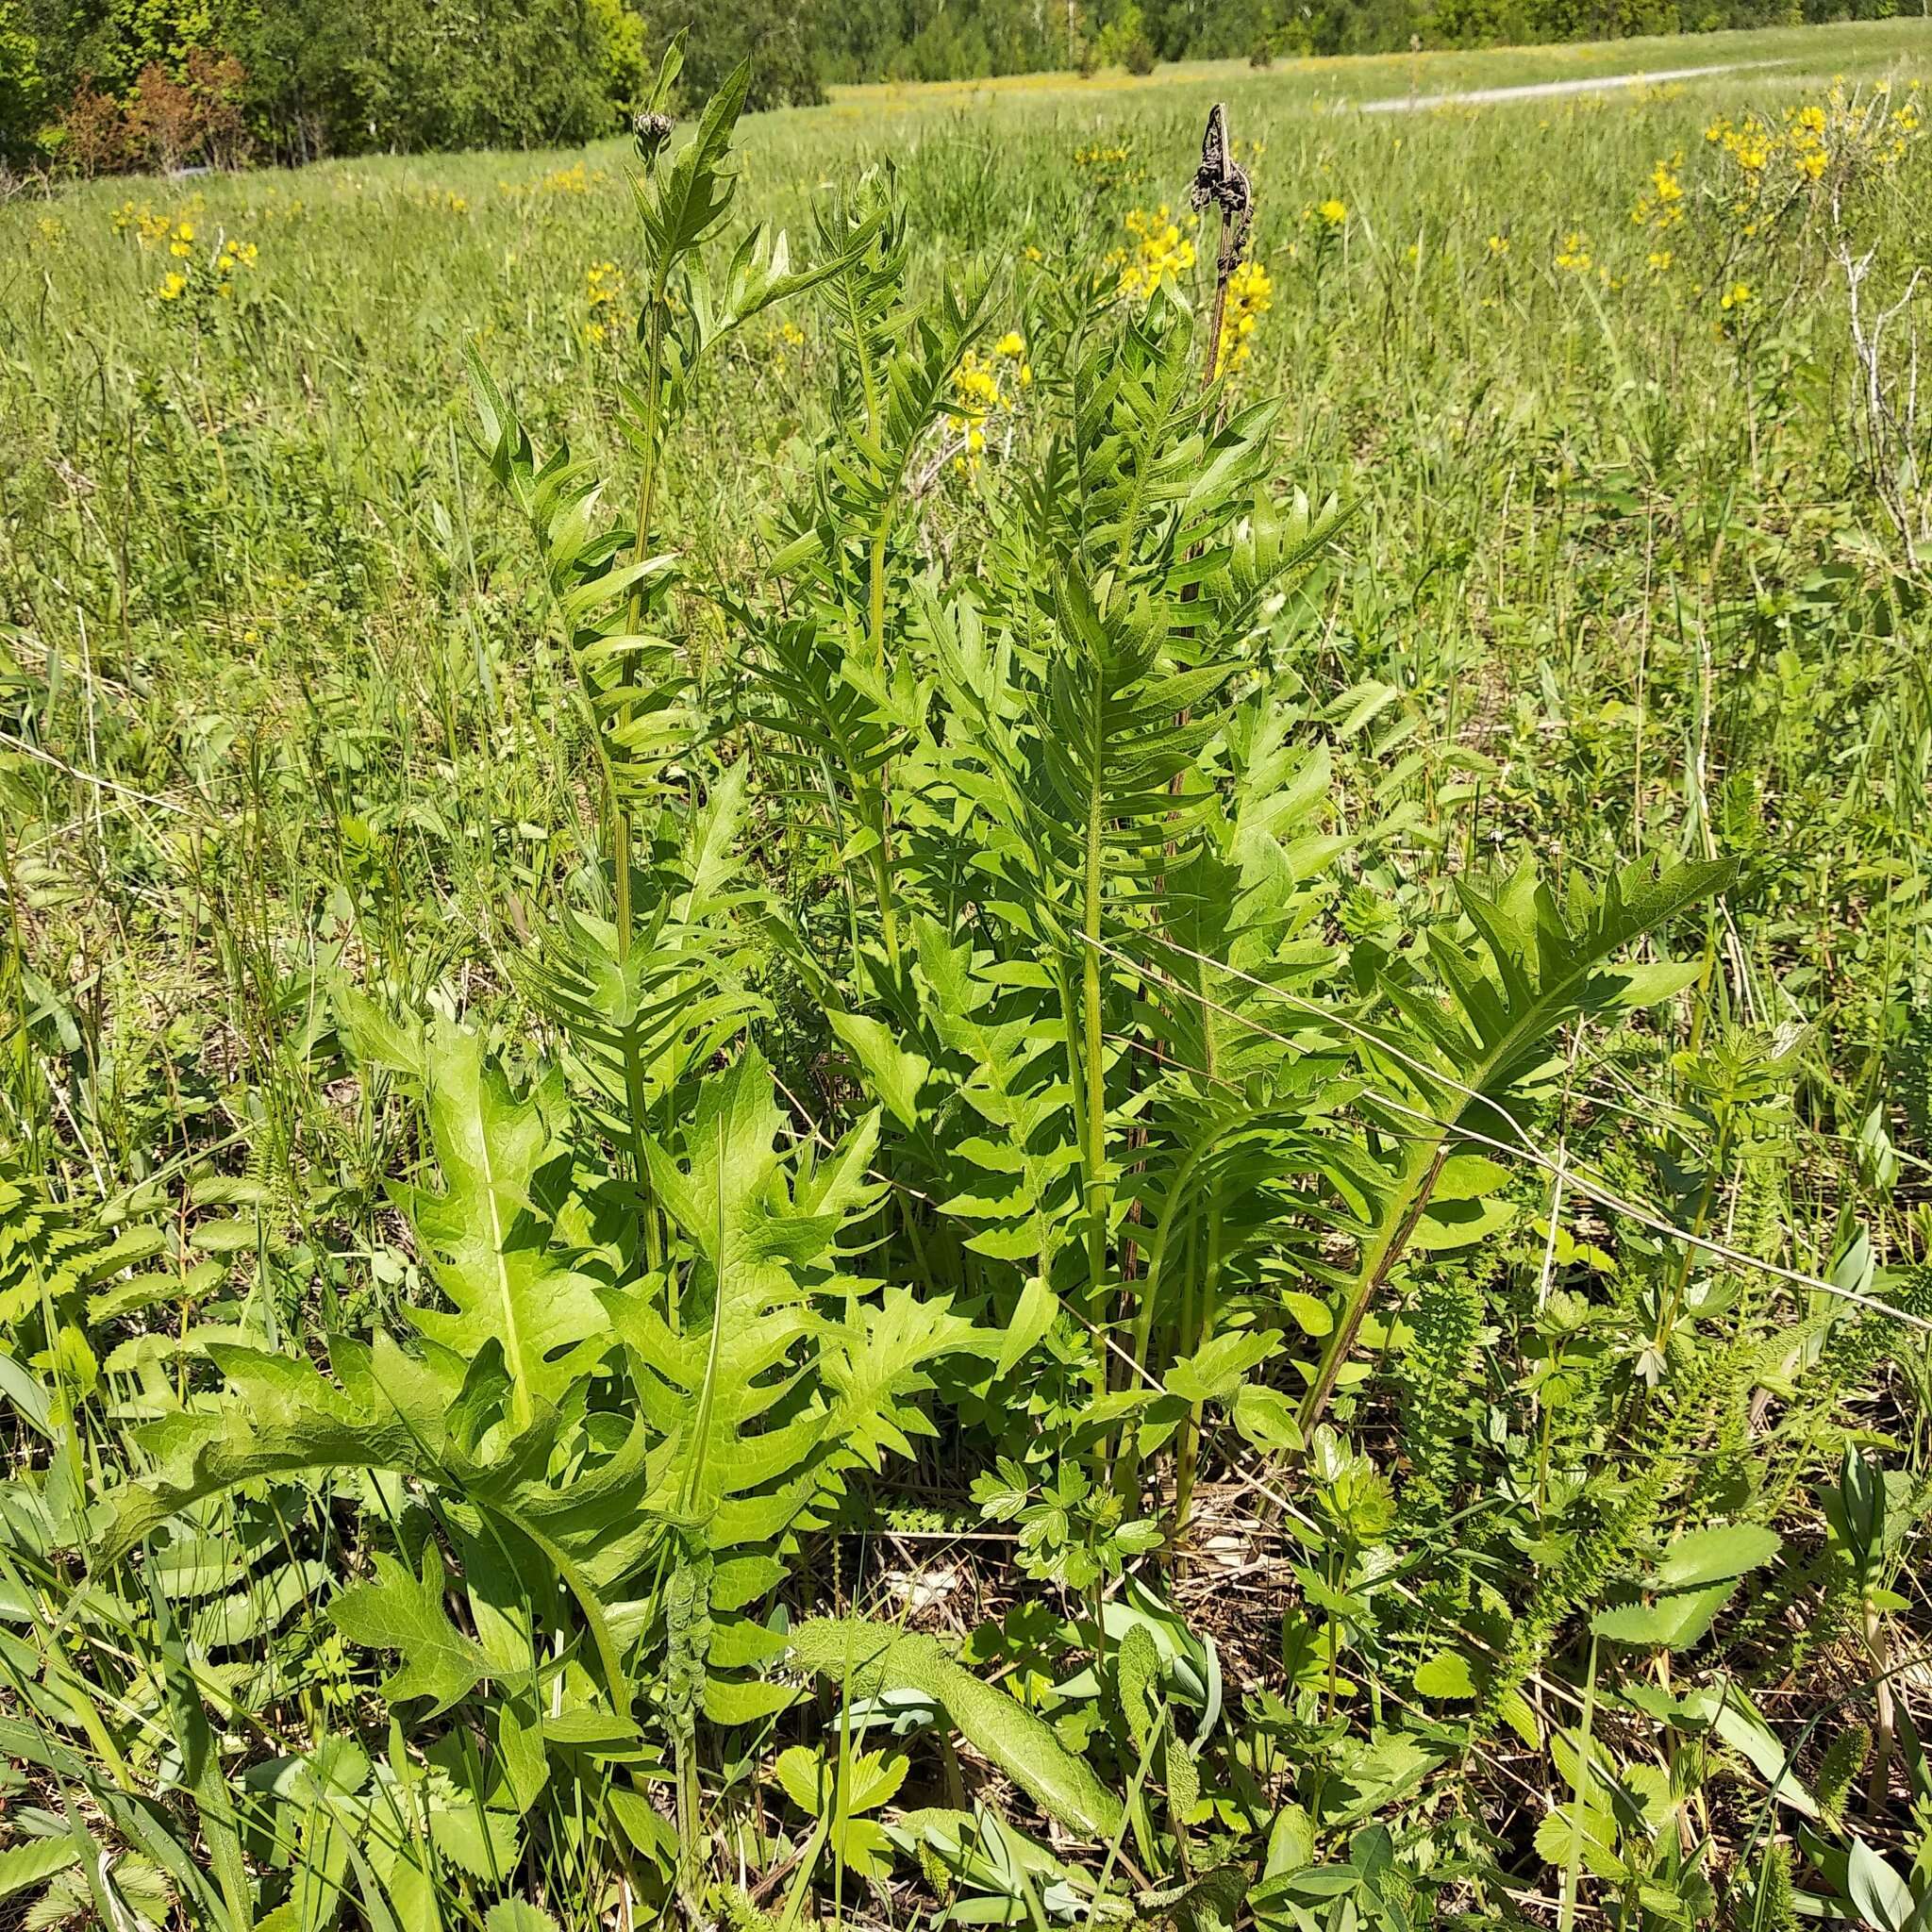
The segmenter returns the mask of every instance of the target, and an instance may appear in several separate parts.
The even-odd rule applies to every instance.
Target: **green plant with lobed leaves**
[[[1536,1873],[1631,1927],[1697,1923],[1734,1892],[1707,1791],[1791,1814],[1820,1882],[1890,1910],[1905,1885],[1845,1817],[1866,1745],[1817,1768],[1752,1702],[1780,1621],[1812,1608],[1886,1680],[1901,1560],[1926,1491],[1860,1455],[1874,1380],[1923,1378],[1924,1280],[1887,1273],[1855,1239],[1793,1324],[1721,1272],[1776,1235],[1768,1204],[1793,1165],[1792,1038],[1705,1034],[1727,862],[1652,858],[1556,878],[1528,862],[1401,881],[1336,753],[1386,691],[1322,693],[1309,627],[1351,526],[1349,508],[1278,487],[1279,409],[1206,381],[1191,309],[1074,266],[1018,286],[1037,381],[1008,453],[957,465],[964,359],[991,323],[999,283],[975,269],[918,293],[897,180],[881,171],[822,204],[812,270],[756,232],[719,264],[741,75],[636,183],[642,292],[634,374],[614,391],[637,511],[620,522],[595,465],[538,442],[480,360],[474,367],[481,453],[539,554],[603,861],[552,886],[508,952],[500,1033],[394,1010],[338,975],[328,991],[342,1069],[420,1127],[387,1192],[408,1288],[394,1312],[291,1325],[255,1275],[215,1309],[180,1275],[112,1279],[162,1238],[96,1234],[8,1173],[0,1198],[5,1391],[46,1442],[4,1492],[7,1735],[46,1802],[0,1857],[0,1884],[102,1917],[285,1926],[713,1921],[787,1925],[910,1871],[960,1923],[1404,1927],[1506,1903]],[[830,397],[758,570],[719,584],[670,545],[673,424],[700,410],[721,345],[774,301],[810,295],[830,345]],[[1004,1542],[1029,1587],[958,1643],[925,1612],[954,1586],[880,1562],[913,1534]],[[1619,1165],[1573,1100],[1582,1079],[1652,1059],[1680,1101]],[[1265,1543],[1266,1642],[1210,1601],[1227,1522]],[[1890,1693],[1878,1696],[1869,1808],[1924,1766]],[[1548,1753],[1553,1803],[1530,1819],[1497,1801],[1496,1756]],[[1666,1199],[1641,1232],[1582,1225],[1576,1195],[1619,1217],[1646,1174]],[[1863,1156],[1874,1196],[1898,1184],[1877,1133]],[[1817,1483],[1827,1538],[1787,1505]]]
[[[793,1693],[743,1676],[784,1646],[745,1614],[784,1574],[780,1557],[838,1501],[853,1470],[875,1467],[927,1427],[913,1403],[934,1360],[976,1341],[958,1315],[854,1274],[841,1248],[870,1214],[878,1190],[863,1174],[874,1138],[864,1125],[821,1160],[810,1145],[783,1147],[768,1074],[754,1052],[702,1085],[677,1141],[646,1148],[674,1234],[669,1268],[646,1272],[624,1204],[575,1187],[558,1080],[518,1096],[472,1035],[430,1033],[417,1061],[442,1191],[398,1191],[448,1307],[416,1310],[417,1346],[330,1337],[326,1367],[258,1347],[209,1341],[221,1390],[143,1427],[156,1473],[117,1498],[95,1555],[111,1565],[214,1496],[268,1479],[403,1478],[429,1516],[330,1610],[352,1641],[403,1653],[382,1696],[436,1716],[482,1694],[494,1757],[491,1782],[476,1795],[498,1814],[514,1866],[515,1822],[544,1795],[559,1741],[656,1738],[675,1770],[682,1830],[675,1837],[634,1787],[600,1780],[596,1793],[641,1857],[665,1862],[697,1833],[693,1740],[700,1715],[740,1724],[782,1707]],[[467,1605],[475,1637],[452,1624],[444,1601],[453,1587]]]

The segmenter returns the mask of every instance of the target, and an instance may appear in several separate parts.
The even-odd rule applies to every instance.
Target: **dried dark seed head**
[[[1248,175],[1236,162],[1227,128],[1224,106],[1217,103],[1210,110],[1204,135],[1200,163],[1190,192],[1191,207],[1204,213],[1211,205],[1219,208],[1224,217],[1223,233],[1224,244],[1218,263],[1219,275],[1224,281],[1244,252],[1253,217],[1253,194]]]
[[[654,164],[672,133],[675,124],[671,115],[657,111],[643,111],[635,116],[633,125],[636,147],[641,159],[648,166]]]

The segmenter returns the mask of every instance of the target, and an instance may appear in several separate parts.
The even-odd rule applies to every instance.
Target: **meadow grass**
[[[1656,161],[1683,154],[1695,208],[1712,115],[1809,99],[1838,75],[1909,86],[1924,29],[1894,25],[1421,58],[1419,92],[1703,59],[1790,62],[1654,90],[1364,119],[1320,104],[1405,90],[1408,60],[1163,71],[1145,83],[1022,81],[984,90],[856,90],[824,110],[755,116],[742,130],[744,205],[797,232],[826,184],[890,159],[913,212],[918,275],[985,257],[1018,324],[1029,250],[1059,262],[1116,249],[1128,206],[1181,205],[1206,102],[1224,93],[1238,141],[1258,142],[1256,250],[1279,290],[1244,383],[1284,389],[1283,465],[1299,481],[1359,491],[1371,508],[1331,648],[1351,676],[1397,666],[1431,737],[1453,747],[1478,685],[1568,742],[1603,706],[1632,703],[1627,640],[1670,632],[1674,702],[1696,638],[1741,622],[1734,601],[1680,546],[1720,555],[1784,598],[1838,563],[1845,484],[1838,417],[1849,378],[1840,291],[1824,263],[1768,237],[1753,247],[1706,211],[1666,272],[1630,214]],[[7,570],[36,743],[151,791],[190,782],[221,811],[242,769],[329,806],[276,831],[316,851],[341,812],[398,830],[418,862],[467,876],[482,849],[457,829],[475,810],[503,825],[554,823],[520,589],[491,568],[501,523],[476,497],[460,353],[475,343],[539,426],[608,451],[615,341],[586,342],[592,267],[631,273],[624,157],[614,144],[575,155],[391,158],[193,181],[106,181],[6,208]],[[816,343],[736,346],[686,434],[670,527],[722,574],[758,549],[758,516],[785,494],[811,403]],[[1711,699],[1800,776],[1816,716],[1787,721],[1765,651],[1735,638]],[[140,236],[140,212],[195,226],[195,267],[230,235],[258,248],[232,307],[159,300],[169,242]],[[142,817],[142,808],[15,762],[35,809]],[[1684,804],[1662,793],[1683,737],[1674,721],[1640,797],[1620,786],[1619,836]],[[1569,759],[1517,765],[1567,837],[1608,831],[1600,812],[1572,824]],[[1901,270],[1918,246],[1907,175],[1890,192],[1873,238]],[[1336,199],[1349,213],[1333,244],[1311,245],[1305,211]],[[1748,330],[1722,325],[1724,276],[1753,284]],[[1128,161],[1082,170],[1074,148],[1124,143]],[[1592,269],[1555,266],[1567,236],[1587,238]],[[118,665],[115,707],[93,683],[101,651]],[[478,757],[481,723],[517,748]],[[1617,758],[1633,758],[1641,709],[1631,710]]]
[[[1521,853],[1603,882],[1645,858],[1740,868],[1664,1042],[1619,1031],[1587,1083],[1585,1124],[1603,1174],[1663,1217],[1790,1272],[1785,1288],[1691,1276],[1692,1249],[1624,1225],[1628,1301],[1665,1338],[1692,1307],[1707,1340],[1699,1373],[1736,1391],[1746,1344],[1806,1324],[1797,1364],[1752,1359],[1753,1424],[1815,1369],[1852,1418],[1807,1422],[1797,1448],[1772,1432],[1757,1511],[1822,1566],[1850,1547],[1807,1482],[1866,1448],[1907,1525],[1857,1575],[1861,1622],[1813,1657],[1800,1625],[1810,1599],[1754,1611],[1755,1681],[1798,1683],[1776,1736],[1817,1784],[1836,1710],[1878,1724],[1883,1755],[1861,1829],[1924,1892],[1925,1771],[1908,1736],[1915,1678],[1876,1709],[1861,1642],[1917,1650],[1924,1607],[1902,1581],[1926,1497],[1925,1420],[1909,1331],[1902,1367],[1852,1358],[1827,1329],[1834,1283],[1887,1295],[1925,1257],[1924,1178],[1932,1157],[1932,435],[1913,411],[1930,188],[1921,22],[1494,52],[837,91],[740,126],[739,208],[812,246],[813,213],[866,169],[890,167],[908,242],[906,288],[917,304],[980,264],[991,280],[977,353],[998,374],[965,445],[924,478],[915,519],[929,569],[951,584],[997,575],[1016,540],[986,507],[1008,476],[1045,458],[1053,338],[1081,275],[1108,292],[1171,218],[1193,256],[1178,291],[1204,312],[1212,291],[1212,237],[1185,226],[1202,120],[1223,99],[1257,197],[1252,254],[1270,277],[1229,403],[1284,399],[1264,435],[1268,474],[1357,507],[1315,575],[1269,608],[1271,675],[1331,761],[1347,862],[1323,917],[1353,941],[1441,918],[1452,883],[1496,877]],[[0,207],[0,804],[9,1001],[0,1118],[11,1174],[108,1224],[173,1227],[183,1304],[214,1295],[222,1331],[306,1347],[325,1332],[381,1327],[434,1274],[388,1185],[415,1172],[433,1142],[399,1058],[353,1041],[334,989],[362,986],[399,1014],[460,1016],[516,1058],[534,1036],[517,989],[533,940],[599,875],[608,828],[563,633],[476,441],[467,353],[512,395],[538,445],[568,439],[627,502],[636,460],[619,399],[646,285],[627,150],[372,158],[232,176],[100,181]],[[1508,1848],[1502,1860],[1549,1924],[1580,1897],[1632,1927],[1709,1918],[1673,1850],[1709,1753],[1713,1860],[1740,1924],[1761,1823],[1757,1731],[1673,1733],[1666,1768],[1596,1804],[1575,1717],[1538,1672],[1639,1534],[1640,1473],[1596,1516],[1585,1474],[1646,1443],[1715,1471],[1719,1511],[1740,1436],[1670,1436],[1710,1386],[1657,1357],[1538,1327],[1554,1281],[1582,1282],[1618,1219],[1525,1186],[1507,1288],[1480,1320],[1420,1288],[1417,1326],[1454,1330],[1459,1377],[1481,1350],[1518,1357],[1531,1391],[1523,1459],[1482,1494],[1500,1521],[1536,1498],[1510,1558],[1543,1580],[1520,1597],[1502,1572],[1464,1579],[1403,1642],[1399,1677],[1424,1699],[1471,1697],[1494,1724],[1429,1827],[1430,1859],[1462,1857],[1483,1815]],[[682,555],[691,595],[678,641],[699,713],[694,741],[790,772],[741,672],[765,636],[740,599],[795,537],[849,392],[841,335],[811,303],[758,316],[710,358],[666,437],[653,541]],[[1342,1737],[1358,1710],[1334,1633],[1304,1657],[1269,1596],[1255,1628],[1215,1626],[1250,1670],[1287,1671],[1309,1696],[1298,1790],[1337,1859],[1380,1856],[1361,1827],[1393,1823],[1419,1887],[1415,1793]],[[745,848],[756,889],[813,932],[850,917],[856,958],[868,843],[772,778]],[[650,1832],[628,1813],[556,1832],[519,1868],[551,1912],[575,1923],[631,1907]],[[853,1076],[827,1040],[825,994],[781,964],[760,968],[762,1048],[803,1089],[798,1120],[850,1105]],[[275,1750],[351,1718],[378,1736],[338,1638],[275,1662]],[[1265,1709],[1212,1792],[1214,1855],[1260,1863],[1273,1802],[1247,1795],[1288,1734]],[[1343,1420],[1391,1468],[1452,1411],[1478,1459],[1489,1426],[1479,1402],[1409,1376],[1418,1407],[1394,1425],[1352,1374]],[[1367,116],[1363,101],[1709,64],[1734,72],[1593,94]],[[705,1772],[721,1870],[789,1873],[790,1848],[734,1812],[759,1746]],[[1305,1587],[1331,1598],[1376,1584],[1345,1496],[1354,1451],[1331,1444],[1317,1493],[1332,1536]],[[1004,1583],[974,1584],[1004,1635],[974,1660],[1038,1701],[1063,1668],[1037,1654]],[[503,1887],[466,1840],[424,1894],[449,1924],[481,1924]],[[1123,1691],[1114,1739],[1172,1796],[1191,1774]],[[1430,1634],[1490,1632],[1495,1679],[1441,1693]],[[1806,108],[1857,154],[1813,196],[1803,169]],[[909,1897],[840,1881],[848,1922],[913,1923]],[[1621,1748],[1670,1674],[1605,1718]],[[1379,1359],[1423,1347],[1394,1318],[1365,1330]],[[1593,1640],[1568,1656],[1591,1724]],[[1810,1816],[1856,1836],[1845,1789]],[[42,1469],[41,1435],[24,1424],[14,1464]],[[454,1745],[425,1746],[435,1777],[458,1778]],[[275,1922],[306,1926],[343,1907],[302,1903]],[[1360,1810],[1332,1801],[1333,1780],[1378,1791]],[[695,799],[695,753],[663,781]]]

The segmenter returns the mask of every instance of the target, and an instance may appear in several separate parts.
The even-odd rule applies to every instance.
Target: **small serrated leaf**
[[[1443,1650],[1431,1657],[1417,1669],[1413,1681],[1417,1693],[1432,1698],[1454,1700],[1474,1697],[1477,1688],[1469,1658],[1457,1650]]]
[[[521,1898],[496,1901],[485,1917],[485,1932],[558,1932],[557,1921],[548,1913]]]
[[[1782,1548],[1782,1537],[1763,1524],[1731,1524],[1690,1532],[1676,1539],[1656,1567],[1655,1588],[1666,1591],[1685,1590],[1740,1577],[1772,1560]]]
[[[1226,1402],[1236,1394],[1247,1374],[1278,1351],[1282,1341],[1279,1331],[1231,1330],[1215,1337],[1192,1355],[1175,1361],[1163,1379],[1167,1391],[1191,1403]]]
[[[34,1885],[42,1883],[80,1860],[82,1844],[74,1836],[64,1833],[58,1836],[29,1840],[0,1851],[0,1900]]]

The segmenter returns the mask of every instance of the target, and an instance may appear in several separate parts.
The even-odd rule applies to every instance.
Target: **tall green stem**
[[[885,558],[889,529],[889,519],[883,515],[872,540],[869,556],[869,640],[873,655],[875,673],[883,679],[886,669],[884,637],[885,595]]]
[[[889,765],[882,765],[878,774],[873,867],[883,936],[889,960],[896,972],[899,961],[899,941],[890,858],[890,800]],[[891,513],[885,512],[873,537],[869,556],[869,643],[875,674],[883,689],[887,674],[885,643],[885,562]]]
[[[1085,1178],[1089,1217],[1088,1254],[1093,1320],[1104,1324],[1109,1204],[1106,1164],[1106,1108],[1100,958],[1099,950],[1102,880],[1101,797],[1097,773],[1091,796],[1086,842],[1083,936],[1083,1057],[1086,1096]],[[1100,683],[1095,679],[1095,704],[1099,705]]]
[[[664,306],[661,289],[651,302],[646,339],[643,436],[633,558],[641,563],[648,554],[657,483],[661,399]],[[633,1032],[625,1029],[625,1072],[634,1176],[641,1197],[640,1213],[647,1270],[658,1272],[663,1261],[661,1228],[652,1191],[646,1152],[646,1117],[643,1073]],[[632,885],[633,825],[628,801],[618,795],[613,779],[611,839],[616,904],[616,946],[620,969],[628,963],[634,943],[635,917]],[[631,590],[626,625],[633,636],[642,627],[646,593],[641,580]],[[633,657],[628,652],[620,657],[618,676],[628,689],[634,679]],[[631,722],[628,697],[619,708],[620,728]],[[667,1314],[675,1324],[675,1300],[666,1283]]]
[[[647,557],[658,470],[663,333],[663,305],[660,297],[651,303],[646,343],[644,396],[644,430],[633,557],[640,563]],[[632,824],[627,802],[613,795],[612,844],[616,884],[618,957],[621,962],[627,958],[632,945],[634,922],[631,881]],[[632,591],[628,605],[627,627],[634,635],[642,625],[645,594],[641,580]],[[634,678],[632,658],[627,653],[619,660],[618,676],[627,688]],[[630,711],[627,699],[620,710],[620,724],[629,724]]]
[[[1220,1177],[1218,1172],[1210,1182],[1206,1209],[1207,1254],[1202,1272],[1198,1327],[1190,1335],[1184,1335],[1182,1345],[1196,1350],[1205,1348],[1213,1336],[1218,1311],[1218,1274],[1220,1263],[1221,1208]],[[1173,1535],[1177,1540],[1187,1525],[1198,1464],[1199,1445],[1204,1406],[1196,1401],[1182,1424],[1176,1455],[1175,1509]]]
[[[1320,1422],[1370,1307],[1425,1210],[1449,1147],[1447,1135],[1416,1141],[1377,1228],[1365,1246],[1357,1276],[1323,1353],[1316,1376],[1305,1399],[1299,1419],[1305,1436]]]

